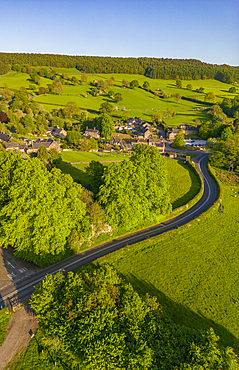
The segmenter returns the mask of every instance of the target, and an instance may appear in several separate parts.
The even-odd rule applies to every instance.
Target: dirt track
[[[7,365],[21,349],[27,346],[30,340],[29,330],[35,333],[37,326],[37,322],[35,317],[34,312],[28,304],[16,310],[11,319],[8,325],[9,332],[4,342],[0,348],[0,370],[4,370]]]

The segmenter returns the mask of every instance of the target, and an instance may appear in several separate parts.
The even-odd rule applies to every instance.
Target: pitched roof
[[[18,149],[19,148],[19,144],[16,142],[12,142],[14,143],[5,143],[4,146],[6,149],[11,149],[9,148],[14,149]]]
[[[11,137],[10,136],[3,133],[0,133],[0,139],[1,141],[5,141],[8,142],[9,141]]]

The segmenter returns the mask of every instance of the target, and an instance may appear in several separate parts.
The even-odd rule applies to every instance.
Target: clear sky
[[[191,58],[214,64],[227,64],[239,67],[239,0],[80,0],[0,0],[1,17],[0,52],[43,53],[77,55],[132,57],[154,57],[187,59]]]

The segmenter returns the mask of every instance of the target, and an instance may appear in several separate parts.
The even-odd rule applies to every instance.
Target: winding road
[[[146,229],[141,230],[110,241],[94,247],[88,250],[68,258],[42,270],[29,277],[27,277],[17,282],[12,283],[0,290],[0,309],[6,305],[14,305],[17,303],[21,303],[30,298],[31,295],[34,291],[34,287],[44,278],[46,274],[55,274],[60,270],[64,270],[64,273],[75,270],[80,267],[118,249],[144,240],[176,228],[189,222],[211,207],[218,197],[218,193],[216,185],[208,173],[207,168],[208,154],[204,153],[198,153],[193,160],[194,160],[196,167],[202,175],[204,183],[204,193],[200,200],[190,209],[174,218],[168,220],[164,222]]]

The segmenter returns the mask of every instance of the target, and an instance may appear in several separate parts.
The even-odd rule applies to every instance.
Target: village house
[[[4,144],[4,148],[8,151],[9,150],[18,150],[19,148],[19,144],[16,142],[11,142],[13,143],[8,142]]]
[[[58,127],[59,126],[51,126],[53,127],[48,127],[46,130],[46,135],[57,138],[64,139],[67,135],[67,131],[63,129]]]
[[[172,140],[174,140],[176,136],[176,135],[180,129],[182,129],[185,136],[186,135],[197,135],[198,133],[198,128],[193,126],[190,126],[186,124],[181,124],[181,125],[174,129],[172,129],[166,133],[166,135],[167,139]]]
[[[31,147],[30,145],[27,149],[27,153],[36,153],[40,147],[41,146],[45,146],[48,151],[54,148],[59,152],[61,151],[60,141],[55,141],[51,139],[46,140],[48,141],[42,142],[32,142]]]
[[[11,136],[6,134],[2,132],[0,134],[0,142],[9,142],[11,138]]]
[[[97,139],[100,138],[100,134],[99,130],[95,129],[97,128],[91,129],[90,130],[87,126],[86,129],[84,133],[83,132],[82,137],[93,138]]]

